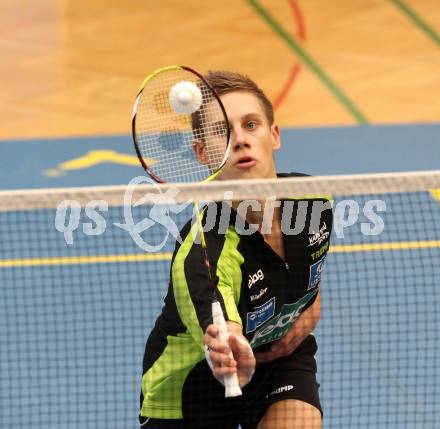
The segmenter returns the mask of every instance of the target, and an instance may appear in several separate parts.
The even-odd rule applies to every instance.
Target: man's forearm
[[[311,334],[316,327],[320,319],[320,297],[319,292],[315,301],[309,308],[305,310],[295,322],[292,326],[288,334],[291,338],[290,344],[294,346],[294,348],[298,347],[301,343],[307,336]]]

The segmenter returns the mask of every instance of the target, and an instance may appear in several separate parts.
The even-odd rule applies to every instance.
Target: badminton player
[[[269,220],[264,217],[265,201],[248,202],[232,201],[230,210],[225,210],[225,203],[211,205],[216,215],[215,227],[205,232],[210,261],[230,334],[229,345],[219,340],[217,327],[212,324],[211,304],[212,293],[206,282],[206,269],[200,247],[190,232],[191,221],[181,231],[182,242],[176,244],[171,266],[169,287],[164,306],[147,341],[144,355],[140,415],[141,428],[181,428],[236,429],[239,425],[244,429],[278,429],[292,428],[317,429],[322,427],[322,411],[316,374],[317,368],[315,358],[317,345],[313,332],[320,318],[320,303],[319,292],[321,271],[328,250],[332,221],[331,209],[326,198],[305,198],[283,201],[273,206],[273,214]],[[219,95],[228,115],[231,131],[231,151],[223,171],[217,180],[238,179],[281,179],[287,175],[277,175],[273,152],[280,150],[280,131],[274,120],[272,105],[259,87],[249,77],[233,72],[209,72],[205,77]],[[226,399],[222,382],[224,375],[237,373],[243,395]],[[312,225],[312,209],[314,205],[323,207],[316,225]],[[295,224],[304,215],[304,227],[298,232]],[[225,228],[224,213],[229,213]],[[191,322],[183,323],[182,314]]]

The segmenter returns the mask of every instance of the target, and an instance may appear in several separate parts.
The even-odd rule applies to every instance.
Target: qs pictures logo
[[[165,204],[163,202],[175,201],[174,199],[180,191],[175,188],[170,188],[163,194],[157,186],[158,193],[147,193],[139,200],[133,203],[133,194],[136,186],[142,183],[152,183],[149,179],[143,176],[139,176],[131,180],[124,196],[124,213],[125,223],[114,223],[114,225],[128,232],[136,244],[142,249],[148,252],[157,252],[161,250],[165,244],[170,234],[178,241],[181,242],[179,230],[171,215],[181,213],[189,204],[177,204],[177,202]],[[142,233],[155,225],[162,225],[163,237],[162,242],[154,244],[148,241],[148,235],[143,237]],[[146,205],[150,207],[148,216],[138,222],[135,222],[132,211],[133,206]]]
[[[192,203],[178,204],[175,198],[180,191],[176,188],[170,188],[162,193],[160,188],[145,176],[138,176],[131,180],[125,191],[123,209],[124,223],[116,222],[111,223],[116,227],[126,231],[140,248],[148,252],[159,252],[167,242],[169,235],[173,236],[176,241],[181,241],[178,227],[173,219],[173,215],[181,212]],[[109,204],[103,200],[91,200],[83,207],[77,200],[64,200],[58,205],[55,218],[55,229],[64,234],[65,244],[74,245],[74,232],[82,227],[82,232],[86,235],[100,236],[106,231],[108,218]],[[134,195],[138,185],[153,184],[156,192],[146,192],[140,199],[136,200]],[[141,218],[134,216],[133,209],[138,206],[145,207],[146,211]],[[153,234],[143,234],[153,227],[160,228],[155,230]],[[151,243],[151,239],[156,240]]]

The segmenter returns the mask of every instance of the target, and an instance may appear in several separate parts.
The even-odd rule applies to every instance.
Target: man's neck
[[[281,214],[280,201],[276,201],[272,198],[267,200],[260,200],[252,201],[252,205],[245,203],[243,207],[243,202],[233,202],[232,206],[238,213],[241,216],[246,220],[249,225],[254,225],[263,236],[272,234],[273,232],[281,230]],[[245,214],[243,209],[247,209]]]
[[[236,201],[232,201],[232,208],[249,223],[255,225],[260,232],[264,235],[271,234],[271,231],[280,231],[281,219],[281,212],[280,210],[281,202],[270,198],[263,200],[247,200],[250,202]],[[276,179],[277,175],[274,163],[264,179]],[[243,213],[244,209],[247,212]]]

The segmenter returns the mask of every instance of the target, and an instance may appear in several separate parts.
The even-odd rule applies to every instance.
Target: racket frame
[[[158,75],[162,73],[174,70],[184,70],[195,75],[208,87],[219,104],[225,119],[227,132],[226,141],[227,147],[222,161],[215,171],[208,177],[199,183],[207,183],[216,178],[221,172],[229,155],[230,149],[230,137],[231,135],[228,118],[224,107],[219,96],[215,90],[200,73],[191,68],[186,66],[173,65],[158,69],[145,78],[141,85],[135,100],[132,113],[132,134],[136,153],[141,164],[147,174],[157,183],[168,183],[153,172],[145,161],[139,148],[136,130],[136,126],[137,110],[139,102],[145,88],[150,81]]]

